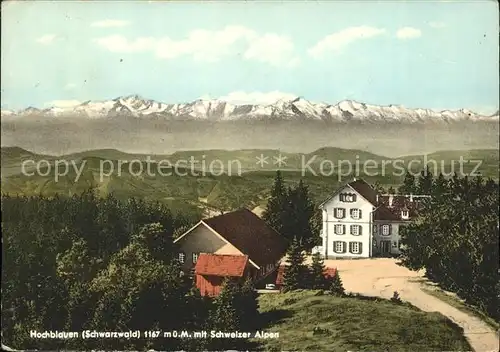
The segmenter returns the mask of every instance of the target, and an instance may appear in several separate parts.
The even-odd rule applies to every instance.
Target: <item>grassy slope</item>
[[[327,295],[315,296],[315,291],[298,291],[284,294],[264,294],[260,296],[259,301],[262,314],[267,323],[266,331],[280,333],[280,337],[276,339],[258,340],[266,351],[391,351],[454,351],[471,349],[463,334],[463,330],[439,313],[427,313],[407,305],[397,305],[387,300],[379,299],[364,300],[357,298],[340,298]],[[320,334],[313,334],[313,328],[323,329]]]

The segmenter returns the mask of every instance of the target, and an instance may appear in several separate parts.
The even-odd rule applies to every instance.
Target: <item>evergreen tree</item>
[[[416,192],[417,193],[423,195],[429,195],[432,193],[433,181],[433,176],[428,166],[426,166],[424,170],[422,170],[417,181]]]
[[[311,223],[311,229],[313,237],[313,247],[316,246],[321,246],[322,244],[322,240],[321,235],[323,227],[323,222],[322,213],[319,209],[313,213],[310,223]]]
[[[425,268],[427,276],[442,287],[456,293],[468,303],[475,305],[494,318],[500,319],[498,308],[499,302],[498,291],[499,219],[498,215],[499,201],[498,196],[499,184],[491,180],[485,181],[481,178],[470,180],[466,177],[460,178],[456,174],[447,182],[438,177],[435,184],[433,197],[419,208],[418,216],[401,234],[402,251],[401,262],[404,266],[414,270]],[[444,189],[446,183],[449,189]]]
[[[329,285],[328,289],[330,293],[331,294],[337,296],[344,296],[345,292],[342,281],[338,272],[338,270],[336,270],[334,275],[329,279]]]
[[[219,294],[214,301],[213,309],[210,315],[210,325],[212,330],[223,331],[227,332],[240,330],[242,321],[238,309],[239,287],[232,279],[226,279]],[[210,340],[210,350],[224,350],[238,346],[242,342],[237,339],[219,339]]]
[[[258,320],[259,316],[258,306],[258,295],[251,278],[247,278],[241,287],[239,294],[238,305],[238,309],[240,313],[242,329],[249,331],[257,329],[259,324]]]
[[[373,184],[373,187],[377,192],[381,194],[385,194],[386,192],[386,191],[383,186],[382,186],[378,180]]]
[[[151,251],[150,242],[157,232],[163,232],[161,225],[153,224],[140,229],[138,233],[133,235],[129,245],[117,253],[113,255],[107,268],[103,269],[92,281],[90,291],[101,296],[100,305],[101,309],[96,310],[94,317],[94,330],[108,330],[113,326],[121,330],[131,329],[136,330],[145,330],[155,326],[162,330],[171,330],[183,328],[187,317],[182,313],[187,311],[184,286],[179,275],[180,269],[178,263],[174,260],[166,262]],[[167,343],[161,339],[151,341],[133,340],[126,341],[126,348],[141,349],[146,348],[145,342],[157,348]],[[177,339],[168,339],[168,345],[177,348],[181,342]],[[109,309],[113,309],[115,319],[109,319],[110,313]],[[106,306],[112,301],[112,305]]]
[[[434,184],[432,187],[432,196],[435,197],[439,197],[445,195],[448,191],[449,193],[449,188],[448,181],[447,181],[442,173],[441,172],[435,180],[434,179]]]
[[[394,303],[399,304],[403,303],[402,302],[402,301],[398,292],[394,290],[393,295],[390,300],[391,301]]]
[[[283,283],[283,289],[285,292],[288,291],[306,288],[307,287],[307,283],[308,267],[304,264],[305,260],[305,257],[299,244],[297,239],[294,238],[289,248],[288,253],[288,260],[289,264],[285,267]]]
[[[92,258],[88,255],[88,250],[85,241],[82,239],[75,241],[71,249],[57,255],[56,259],[57,273],[58,277],[64,282],[65,288],[68,292],[67,309],[68,316],[66,324],[66,328],[69,332],[84,327],[89,323],[91,318],[90,314],[95,303],[92,296],[89,293],[90,282],[100,268],[100,260]]]
[[[185,328],[190,331],[208,331],[210,328],[210,312],[212,309],[213,300],[208,297],[201,296],[199,289],[193,284],[189,292],[186,296],[186,306],[188,310],[184,313],[187,318]],[[207,350],[209,341],[208,339],[190,338],[186,338],[181,341],[182,350],[191,351],[203,351]]]
[[[222,286],[221,291],[214,301],[214,310],[211,318],[212,326],[222,331],[228,331],[238,327],[241,322],[238,314],[237,307],[235,303],[237,298],[238,290],[237,284],[232,279],[226,279]]]
[[[268,201],[266,209],[263,215],[263,219],[265,222],[279,233],[284,234],[284,214],[286,206],[287,201],[286,200],[287,194],[283,178],[281,172],[278,170],[275,177],[273,186],[272,187],[270,197]]]
[[[325,276],[325,265],[320,253],[315,253],[312,257],[312,263],[310,269],[310,275],[309,284],[311,289],[326,289],[328,285],[328,281]]]
[[[457,173],[455,171],[453,175],[448,181],[450,192],[458,195],[460,193],[461,185],[461,181]]]
[[[396,194],[396,190],[392,187],[394,186],[390,186],[387,192],[388,194],[392,194],[392,195]]]
[[[52,196],[12,197],[2,196],[2,228],[4,252],[2,278],[2,309],[12,313],[7,316],[2,313],[3,339],[8,345],[21,346],[25,349],[60,350],[65,349],[138,349],[164,346],[164,341],[80,340],[32,339],[25,332],[31,330],[71,330],[88,328],[100,330],[119,329],[127,330],[131,327],[167,329],[179,329],[190,323],[178,317],[186,317],[182,312],[189,311],[186,286],[179,282],[179,267],[170,260],[175,252],[170,234],[189,217],[175,218],[165,206],[132,199],[127,202],[120,202],[111,195],[104,198],[97,197],[94,189],[70,197]],[[181,347],[174,341],[174,348]]]
[[[289,188],[287,195],[283,226],[284,235],[291,241],[294,237],[298,240],[300,247],[305,250],[309,250],[314,247],[318,240],[319,233],[313,233],[312,225],[314,224],[313,216],[315,215],[314,206],[309,196],[308,188],[301,179],[295,188]]]
[[[404,178],[403,183],[399,188],[398,191],[399,194],[415,194],[416,192],[415,178],[413,174],[412,174],[410,170],[407,170],[407,171]]]

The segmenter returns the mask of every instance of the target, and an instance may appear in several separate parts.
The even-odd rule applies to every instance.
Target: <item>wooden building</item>
[[[198,258],[195,267],[195,275],[196,285],[202,296],[216,296],[220,293],[223,284],[226,279],[240,280],[243,281],[250,275],[250,265],[248,256],[244,255],[228,255],[201,253]]]

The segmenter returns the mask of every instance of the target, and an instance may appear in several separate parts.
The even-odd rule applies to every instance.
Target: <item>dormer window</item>
[[[352,193],[341,193],[339,196],[339,200],[342,202],[355,202],[356,200],[356,194]]]
[[[408,219],[409,217],[409,211],[407,210],[402,210],[401,215],[402,219]]]

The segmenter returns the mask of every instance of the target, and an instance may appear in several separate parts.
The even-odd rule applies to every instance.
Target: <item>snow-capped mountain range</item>
[[[411,109],[396,105],[384,106],[371,105],[349,100],[342,101],[334,105],[325,103],[315,103],[300,97],[289,100],[279,100],[272,104],[264,105],[255,104],[237,105],[217,99],[207,100],[199,99],[192,102],[171,104],[143,98],[137,95],[130,95],[110,100],[98,101],[87,101],[79,105],[67,108],[53,107],[45,109],[40,109],[32,107],[19,111],[1,110],[2,119],[36,116],[41,117],[65,117],[78,116],[93,119],[127,116],[142,118],[157,118],[181,120],[185,119],[196,120],[224,121],[239,120],[319,120],[341,122],[357,121],[378,122],[449,122],[469,120],[474,121],[498,121],[498,113],[491,116],[483,116],[467,109],[436,111],[429,109]]]

